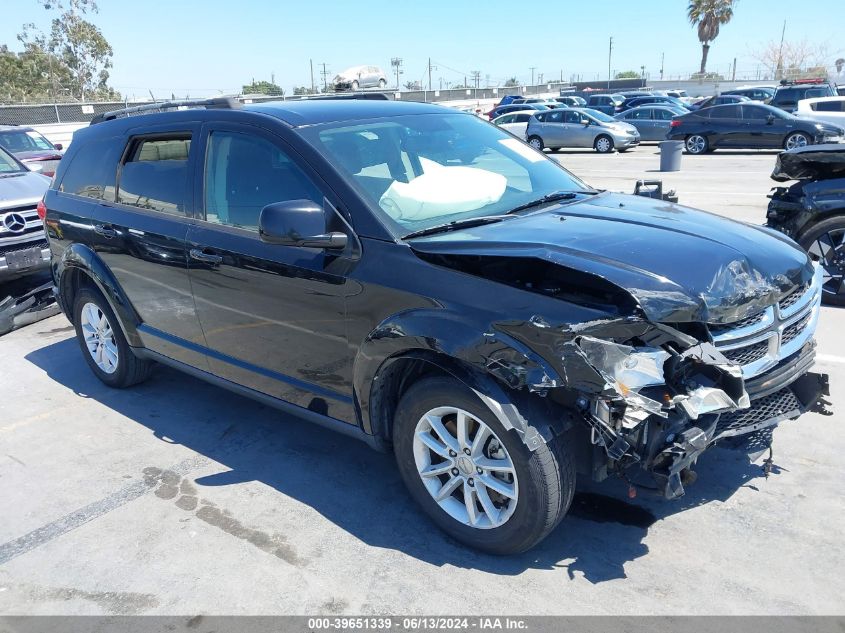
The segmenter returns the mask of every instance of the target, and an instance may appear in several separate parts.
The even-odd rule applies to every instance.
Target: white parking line
[[[818,354],[816,357],[817,360],[821,362],[825,362],[841,364],[845,364],[845,357],[843,356],[832,355],[824,354]]]

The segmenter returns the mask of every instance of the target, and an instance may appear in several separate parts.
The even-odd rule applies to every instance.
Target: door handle
[[[191,258],[205,263],[214,264],[219,264],[223,261],[223,257],[218,255],[207,253],[202,250],[198,249],[190,249],[189,254]]]
[[[94,224],[94,231],[99,235],[103,236],[107,238],[112,238],[117,236],[117,232],[111,225],[105,224]]]

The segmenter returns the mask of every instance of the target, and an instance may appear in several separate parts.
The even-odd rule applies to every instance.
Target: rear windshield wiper
[[[511,209],[507,214],[513,214],[526,209],[557,201],[568,200],[575,199],[579,194],[588,195],[594,195],[599,191],[555,191],[535,200],[519,205]]]
[[[484,216],[453,221],[412,232],[402,237],[402,239],[408,239],[457,230],[463,228],[468,228],[511,219],[508,215],[496,215],[494,216]]]

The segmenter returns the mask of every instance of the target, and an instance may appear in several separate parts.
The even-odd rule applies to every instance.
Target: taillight
[[[47,208],[43,200],[40,200],[37,205],[37,213],[40,219],[43,221],[45,220],[47,212]]]
[[[681,125],[681,121],[676,119],[670,122],[670,128],[672,128],[677,127]]]

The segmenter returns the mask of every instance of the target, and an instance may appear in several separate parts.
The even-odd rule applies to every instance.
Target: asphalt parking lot
[[[127,391],[113,391],[98,382],[85,365],[68,322],[61,314],[0,337],[0,501],[0,614],[303,614],[308,613],[405,614],[841,614],[845,605],[837,582],[845,563],[842,528],[845,523],[845,442],[838,405],[845,402],[845,341],[841,336],[843,312],[825,307],[818,332],[820,369],[830,374],[834,415],[809,414],[775,432],[773,473],[768,477],[743,454],[715,448],[700,460],[698,481],[679,502],[666,502],[643,493],[631,501],[619,480],[581,487],[570,515],[542,545],[519,557],[499,558],[478,554],[446,539],[411,503],[388,455],[162,367],[149,382]],[[590,151],[564,151],[554,156],[593,186],[631,192],[637,178],[658,178],[677,191],[681,202],[749,222],[762,223],[775,152],[723,152],[683,159],[683,171],[661,175],[656,146],[646,145],[624,154],[600,155]]]

